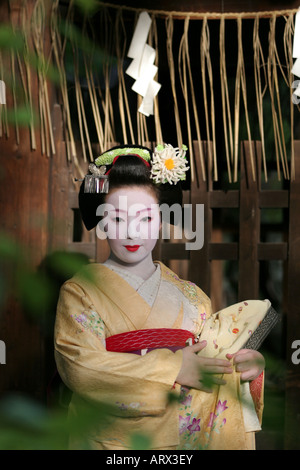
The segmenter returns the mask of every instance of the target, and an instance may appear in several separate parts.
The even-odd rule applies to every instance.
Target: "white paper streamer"
[[[159,69],[154,64],[156,52],[151,46],[146,43],[151,24],[151,19],[147,12],[142,12],[139,17],[127,56],[133,59],[133,60],[125,72],[135,80],[132,90],[143,97],[142,103],[138,111],[147,116],[154,114],[154,99],[162,85],[153,80]]]
[[[293,66],[291,71],[293,75],[295,75],[299,77],[300,77],[300,58],[297,58]]]
[[[153,80],[149,83],[149,84],[148,88],[141,105],[138,111],[147,116],[155,114],[154,113],[154,99],[161,87],[161,85]]]
[[[133,59],[140,57],[142,55],[145,43],[146,43],[150,28],[151,24],[151,19],[147,12],[142,12],[139,17],[138,20],[129,49],[127,56]]]
[[[291,73],[295,76],[300,77],[300,8],[295,16],[295,26],[293,42],[293,58],[296,58],[292,68]],[[292,83],[292,86],[295,90],[292,96],[292,102],[297,105],[299,104],[300,88],[300,81],[297,80]]]
[[[299,98],[300,96],[300,83],[299,83],[295,91],[294,90],[294,95],[298,96]]]
[[[296,14],[295,19],[295,27],[293,43],[293,58],[300,58],[300,12],[299,10]]]

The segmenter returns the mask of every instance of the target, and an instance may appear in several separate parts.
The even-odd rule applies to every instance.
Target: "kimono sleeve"
[[[168,403],[168,394],[171,390],[182,364],[182,351],[173,352],[166,349],[152,351],[144,356],[139,356],[134,354],[110,352],[106,350],[105,345],[106,326],[101,318],[101,312],[96,312],[91,300],[85,291],[77,283],[69,282],[62,287],[58,304],[55,328],[55,357],[58,371],[65,384],[75,393],[93,404],[102,403],[109,403],[134,414],[153,415],[163,413]]]

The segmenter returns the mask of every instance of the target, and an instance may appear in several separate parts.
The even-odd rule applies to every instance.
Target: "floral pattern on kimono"
[[[130,445],[129,434],[133,431],[148,434],[152,439],[152,449],[203,448],[247,448],[247,436],[242,407],[239,401],[239,376],[236,372],[229,377],[228,384],[209,394],[192,388],[178,406],[168,400],[171,391],[180,396],[181,387],[174,383],[182,364],[182,351],[173,352],[164,348],[151,351],[144,356],[106,351],[105,344],[106,337],[134,330],[154,328],[178,328],[189,329],[194,335],[207,340],[207,346],[200,354],[212,357],[220,357],[239,348],[242,343],[241,335],[248,336],[248,329],[253,330],[265,311],[266,305],[251,303],[240,313],[237,306],[213,316],[209,299],[199,287],[187,281],[182,281],[170,270],[161,263],[161,282],[152,307],[123,279],[104,265],[93,264],[86,267],[88,276],[78,273],[62,287],[58,304],[55,328],[55,355],[58,371],[64,382],[73,393],[70,405],[70,415],[78,416],[79,410],[89,407],[96,410],[99,404],[107,403],[115,405],[112,426],[103,427],[101,423],[88,437],[93,449],[128,449]],[[227,391],[231,388],[236,392],[231,402]],[[72,448],[78,448],[73,440]],[[238,327],[239,333],[231,332]]]

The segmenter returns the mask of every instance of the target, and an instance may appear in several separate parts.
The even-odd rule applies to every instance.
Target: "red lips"
[[[133,252],[137,251],[140,247],[140,245],[126,245],[125,247],[128,251]]]

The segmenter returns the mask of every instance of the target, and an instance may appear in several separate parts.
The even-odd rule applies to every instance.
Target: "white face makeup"
[[[108,241],[114,260],[121,262],[122,265],[127,264],[136,264],[148,258],[152,260],[151,254],[159,236],[160,226],[160,214],[158,202],[154,194],[150,190],[139,187],[123,187],[110,192],[106,199],[106,207],[105,216],[103,223]]]

